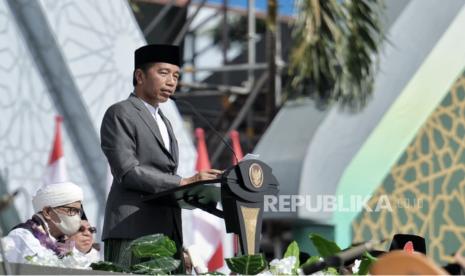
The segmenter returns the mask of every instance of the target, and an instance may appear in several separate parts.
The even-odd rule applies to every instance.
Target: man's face
[[[57,212],[66,215],[71,216],[78,215],[80,216],[82,211],[81,206],[81,202],[79,201],[77,201],[75,202],[61,206],[56,207],[52,208]],[[54,217],[58,219],[58,222],[60,222],[59,218],[56,216]],[[52,218],[54,218],[53,215]]]
[[[90,251],[92,247],[93,241],[94,243],[93,236],[94,232],[95,234],[95,228],[91,226],[87,220],[82,220],[81,222],[81,226],[78,232],[70,237],[69,239],[75,242],[75,245],[77,249],[83,253],[86,253]]]
[[[137,84],[140,88],[139,96],[145,101],[153,105],[166,102],[170,96],[174,94],[180,75],[180,68],[176,65],[161,62],[159,63],[154,63],[154,65],[148,68],[145,73],[139,69],[136,70],[136,76]]]
[[[68,216],[72,217],[77,216],[80,218],[82,210],[80,200],[75,202],[71,203],[65,205],[54,207],[47,206],[42,209],[42,214],[46,220],[48,225],[50,229],[51,234],[56,238],[57,238],[65,234],[61,229],[59,225],[62,221],[59,216],[60,215]],[[68,227],[71,225],[67,225]]]

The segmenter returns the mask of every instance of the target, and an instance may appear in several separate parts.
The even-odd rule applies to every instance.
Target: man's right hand
[[[181,179],[180,186],[186,185],[200,181],[205,180],[210,180],[219,178],[219,177],[223,172],[223,171],[215,169],[210,169],[208,170],[199,172],[193,176],[191,177]]]

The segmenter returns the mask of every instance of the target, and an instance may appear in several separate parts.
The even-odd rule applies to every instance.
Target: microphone
[[[347,261],[352,260],[361,256],[364,252],[372,250],[376,244],[384,242],[384,241],[369,241],[340,252],[336,255],[327,257],[322,261],[308,265],[307,265],[302,268],[305,275],[313,274],[314,273],[320,271],[329,267],[339,267],[343,265]]]
[[[19,194],[19,190],[17,190],[12,193],[13,194],[7,194],[0,197],[0,211],[7,208],[7,207],[11,205],[11,204],[14,200],[15,197]]]
[[[215,133],[215,135],[219,137],[223,143],[232,153],[236,161],[236,165],[239,161],[232,147],[226,140],[211,124],[204,116],[199,113],[196,109],[190,102],[180,99],[177,98],[172,95],[168,97],[176,103],[182,103],[188,106],[196,116],[202,120],[209,128],[211,130]]]

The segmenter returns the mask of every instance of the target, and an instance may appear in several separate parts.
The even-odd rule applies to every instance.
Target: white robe
[[[88,259],[90,263],[96,263],[103,260],[102,259],[102,258],[99,251],[98,251],[94,248],[93,248],[87,253],[80,253],[82,254]]]
[[[22,228],[18,228],[11,231],[6,237],[2,238],[2,242],[5,250],[6,259],[10,262],[19,263],[24,263],[72,268],[88,268],[92,262],[97,262],[101,259],[98,251],[85,254],[80,252],[75,248],[73,249],[72,254],[61,259],[51,250],[41,245],[39,241],[29,230]],[[25,258],[29,256],[35,256],[29,261]],[[57,239],[50,235],[49,236],[54,242]],[[97,259],[97,254],[99,258]]]

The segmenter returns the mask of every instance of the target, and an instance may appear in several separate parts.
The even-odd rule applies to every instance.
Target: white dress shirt
[[[156,122],[160,131],[165,148],[170,152],[170,139],[167,127],[160,115],[159,112],[159,107],[155,107],[149,104],[141,99],[141,100],[147,108]]]

